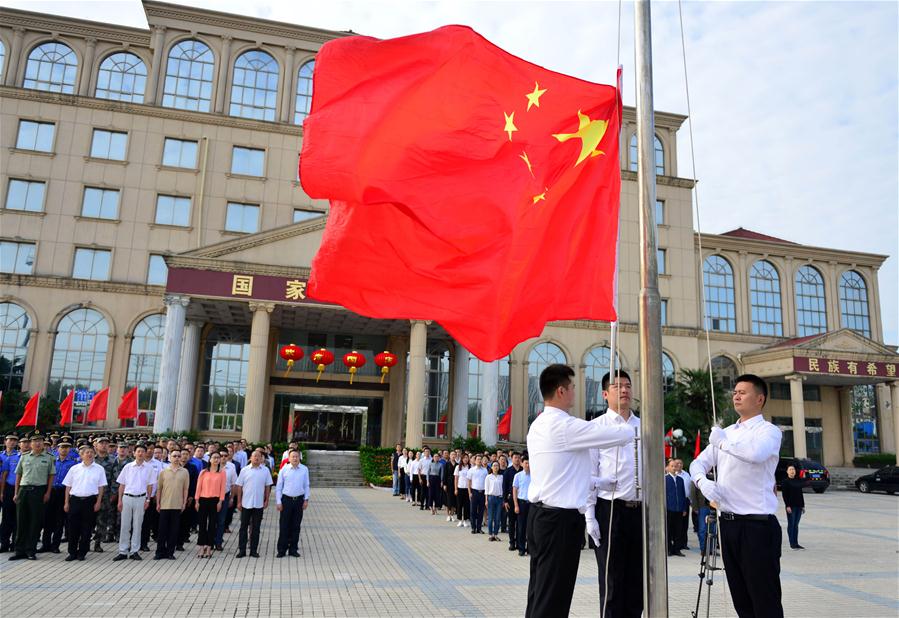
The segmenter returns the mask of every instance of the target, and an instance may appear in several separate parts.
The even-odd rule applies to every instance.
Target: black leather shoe
[[[104,551],[99,541],[96,541],[94,545],[93,550],[94,552],[101,553]]]
[[[526,555],[526,552],[522,551],[520,551],[519,550],[518,555],[522,557]]]
[[[139,550],[139,551],[144,552],[149,552],[150,550],[150,548],[146,545],[142,545]]]
[[[276,554],[276,558],[284,558],[286,554],[283,552],[279,552]]]
[[[247,554],[245,552],[241,551],[239,551],[235,556],[235,558],[242,558],[246,557]]]
[[[142,560],[141,556],[136,551],[129,556],[129,559],[138,561]]]
[[[120,561],[125,560],[129,557],[128,556],[127,554],[121,554],[121,553],[116,555],[113,559],[113,561]]]
[[[69,562],[74,561],[77,559],[75,555],[68,554],[64,561]]]
[[[517,549],[517,547],[513,546],[509,546],[508,549],[510,551],[516,551]]]
[[[30,560],[37,560],[37,557],[35,553],[31,553],[27,555],[27,559]]]
[[[59,548],[52,548],[50,551],[51,553],[56,554],[60,554],[61,552]]]
[[[297,551],[293,551],[295,552],[289,552],[288,556],[299,558],[301,557],[301,554]]]
[[[258,558],[261,556],[257,553],[259,552],[252,552],[251,551],[250,556],[254,558]]]
[[[16,553],[15,554],[9,557],[8,559],[9,561],[13,561],[25,559],[27,558],[27,554]]]
[[[79,555],[77,558],[78,561],[85,561],[86,557],[83,555]]]
[[[220,544],[214,546],[214,550],[217,551],[223,551],[223,546]]]
[[[42,546],[40,549],[37,549],[36,553],[46,553],[50,552],[50,549],[51,548]]]
[[[177,545],[176,548],[177,551],[185,551],[183,545]]]

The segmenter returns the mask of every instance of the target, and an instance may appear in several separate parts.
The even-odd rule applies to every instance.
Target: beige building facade
[[[0,243],[0,249],[0,390],[22,389],[58,400],[74,389],[79,412],[99,388],[111,388],[107,427],[133,424],[116,418],[117,403],[127,390],[138,388],[140,427],[277,441],[289,436],[327,445],[446,443],[454,435],[480,435],[487,443],[524,441],[529,421],[541,410],[535,379],[547,364],[561,361],[575,368],[579,387],[575,413],[590,418],[604,409],[598,383],[609,364],[610,326],[605,322],[579,321],[550,323],[540,337],[521,343],[506,360],[482,364],[433,323],[370,319],[305,297],[305,283],[326,223],[328,204],[306,197],[296,179],[304,116],[311,100],[312,63],[322,43],[344,34],[145,0],[146,30],[0,8]],[[657,222],[663,319],[663,363],[668,384],[680,370],[712,365],[725,382],[743,371],[757,372],[773,384],[766,414],[789,433],[784,453],[821,458],[828,466],[848,463],[858,452],[895,451],[899,400],[895,351],[883,344],[877,272],[886,256],[805,246],[741,229],[719,235],[694,233],[690,179],[677,176],[676,141],[684,116],[656,112]],[[634,110],[625,109],[621,143],[622,178],[619,360],[638,381],[637,304],[639,264]],[[292,343],[305,355],[289,371],[278,351]],[[388,350],[400,360],[386,375],[374,363],[375,354]],[[354,376],[342,362],[343,355],[356,351],[368,360]],[[497,419],[511,409],[509,436],[497,436]],[[335,360],[321,368],[309,358],[323,347]],[[708,346],[702,324],[704,301],[710,330]]]

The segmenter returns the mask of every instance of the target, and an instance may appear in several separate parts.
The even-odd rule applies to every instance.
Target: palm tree
[[[713,395],[709,372],[701,369],[684,369],[679,372],[675,384],[667,393],[665,399],[665,426],[682,428],[687,436],[695,436],[697,429],[706,434],[714,421],[712,403],[714,397],[718,420],[727,425],[736,418],[731,406],[730,394],[720,382],[716,381]]]

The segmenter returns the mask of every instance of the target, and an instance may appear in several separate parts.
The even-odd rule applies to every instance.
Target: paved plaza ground
[[[523,616],[528,577],[528,560],[508,551],[505,543],[494,543],[409,506],[382,490],[361,489],[317,489],[304,520],[300,558],[274,558],[278,516],[272,507],[264,521],[260,559],[234,559],[237,532],[226,536],[226,551],[209,560],[195,559],[192,545],[174,561],[111,562],[115,546],[107,543],[105,554],[90,553],[86,562],[63,562],[64,555],[41,554],[38,561],[8,562],[0,556],[0,616],[214,616],[218,617],[357,616]],[[874,618],[898,616],[899,497],[832,490],[823,495],[808,494],[800,539],[807,551],[785,550],[782,562],[785,610],[788,617]],[[691,531],[691,550],[685,558],[669,558],[670,616],[689,617],[698,589],[696,539]],[[571,615],[598,616],[597,571],[592,551],[583,551]],[[712,589],[712,617],[734,617],[722,571]]]

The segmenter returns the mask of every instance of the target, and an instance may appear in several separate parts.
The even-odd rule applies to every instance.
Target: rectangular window
[[[655,209],[655,213],[656,225],[665,225],[665,204],[664,200],[656,200]]]
[[[42,152],[52,152],[55,129],[55,124],[50,122],[39,122],[24,120],[20,120],[19,125],[19,129],[15,148],[25,150],[32,150]]]
[[[667,317],[668,299],[662,299],[660,307],[661,311],[661,325],[665,326],[668,324]]]
[[[162,165],[166,166],[196,169],[197,163],[198,142],[193,140],[183,140],[172,138],[165,138]]]
[[[667,266],[667,250],[663,248],[659,248],[657,251],[657,260],[658,274],[667,274],[668,271]]]
[[[110,274],[110,265],[111,251],[83,248],[76,248],[73,270],[72,274],[73,278],[103,281],[109,280]]]
[[[24,243],[5,241],[0,242],[0,272],[18,274],[32,274],[35,257],[35,244],[31,243]]]
[[[147,279],[147,284],[152,285],[166,285],[167,279],[167,266],[162,255],[151,254],[149,257],[149,263]]]
[[[260,177],[264,175],[264,159],[265,151],[260,149],[253,149],[234,146],[233,150],[232,159],[231,173],[243,175],[256,176]]]
[[[92,187],[86,187],[84,192],[81,216],[88,217],[114,220],[118,218],[119,190],[104,189]]]
[[[5,208],[13,210],[20,210],[32,212],[43,212],[45,182],[37,181],[30,181],[15,179],[10,179],[8,189]]]
[[[229,202],[227,206],[226,220],[225,227],[226,231],[236,232],[251,233],[257,232],[259,228],[259,205],[245,204]]]
[[[297,223],[303,221],[323,216],[325,213],[318,211],[307,210],[299,209],[294,209],[293,214],[293,223]]]
[[[184,197],[180,197],[165,195],[158,195],[156,212],[155,223],[161,225],[169,225],[187,227],[190,222],[190,213],[191,199]]]
[[[126,157],[127,139],[128,135],[124,132],[115,132],[99,129],[94,129],[91,146],[90,157],[97,158],[124,161]]]

